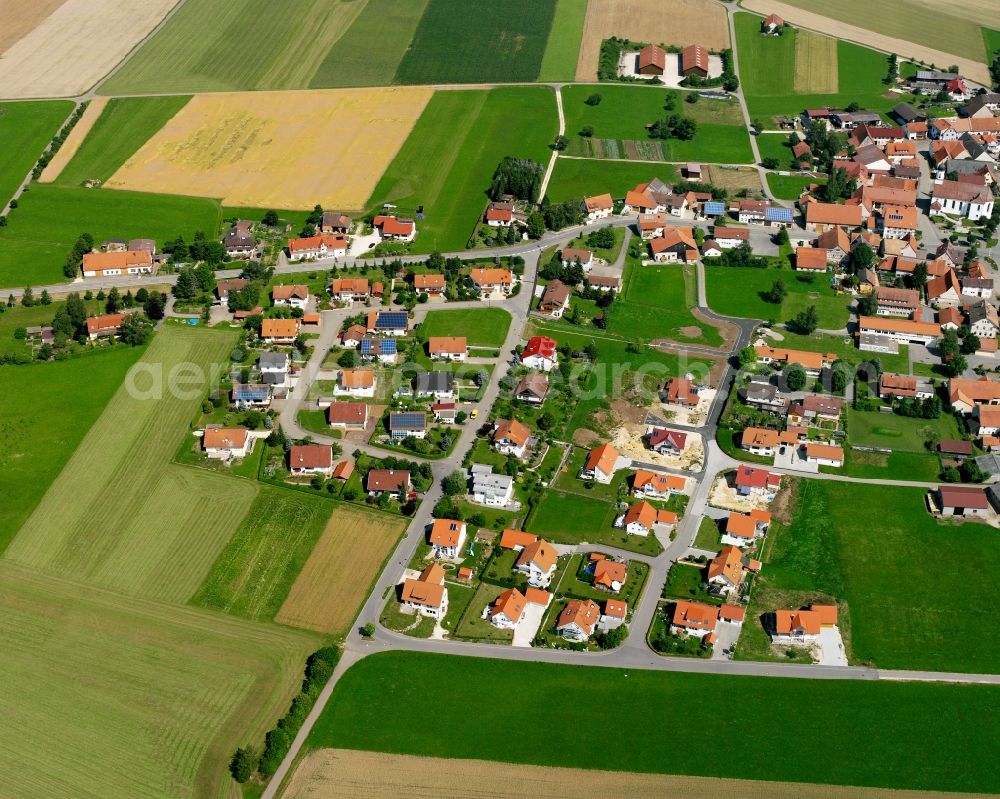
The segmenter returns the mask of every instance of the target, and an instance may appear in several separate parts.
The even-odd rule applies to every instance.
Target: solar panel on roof
[[[404,328],[407,326],[407,314],[404,312],[380,312],[377,317],[376,328],[393,328],[391,329]]]
[[[784,221],[791,222],[793,218],[791,209],[780,207],[769,207],[765,213],[765,219],[772,221]]]
[[[723,215],[725,212],[725,208],[724,203],[720,202],[711,201],[704,204],[704,213],[707,215]]]
[[[371,354],[372,344],[372,340],[368,339],[362,339],[360,349],[361,354],[366,356]]]
[[[384,355],[393,355],[397,353],[397,343],[395,339],[383,339],[381,342],[381,353]]]
[[[421,427],[426,424],[426,417],[424,413],[404,412],[390,414],[389,424],[391,428],[402,428]]]

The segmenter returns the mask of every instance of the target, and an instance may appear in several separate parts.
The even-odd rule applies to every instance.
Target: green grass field
[[[933,482],[939,480],[941,469],[941,461],[937,454],[932,452],[912,452],[897,450],[887,454],[875,452],[857,451],[846,447],[844,466],[838,469],[827,467],[820,467],[820,472],[835,473],[858,478],[879,479],[890,473],[894,479]]]
[[[371,655],[346,673],[306,742],[309,748],[338,747],[453,758],[482,758],[543,765],[900,788],[978,791],[1000,791],[1000,770],[992,753],[1000,722],[981,710],[1000,700],[998,688],[916,683],[735,677],[503,661],[413,653]],[[580,747],[580,731],[592,727],[594,707],[629,707],[627,747]],[[754,742],[736,758],[721,757],[714,746],[678,747],[677,741],[704,740],[706,718],[713,718],[721,732],[743,735]],[[520,685],[520,702],[482,702],[482,685]],[[523,725],[523,707],[546,702],[548,717],[545,725]],[[426,702],[426,684],[440,680],[453,688],[434,702]],[[491,746],[497,729],[519,729],[502,748]],[[568,701],[573,696],[585,696],[587,701]],[[553,695],[568,699],[552,703]]]
[[[801,195],[803,191],[813,184],[824,184],[825,180],[811,176],[791,175],[783,176],[772,173],[768,173],[766,178],[771,191],[777,198],[788,200],[797,200]]]
[[[885,88],[881,81],[887,70],[886,56],[871,49],[843,41],[837,42],[838,76],[838,94],[796,94],[794,90],[795,38],[794,30],[780,37],[759,35],[760,16],[741,12],[734,15],[743,87],[751,116],[764,118],[765,124],[773,116],[797,114],[806,108],[826,106],[842,107],[853,101],[860,103],[864,108],[884,113],[901,100],[897,95],[883,96]]]
[[[271,620],[279,610],[295,580],[324,530],[334,506],[328,499],[303,492],[268,486],[262,486],[238,529],[222,551],[205,580],[191,600],[195,606],[217,609],[252,620]]]
[[[405,84],[429,84],[532,81],[538,78],[555,11],[555,0],[484,0],[471,4],[463,0],[430,0],[396,73],[395,82]]]
[[[6,551],[6,557],[25,566],[133,594],[175,602],[186,602],[201,585],[216,559],[243,519],[258,490],[254,483],[205,470],[175,465],[171,462],[209,386],[207,375],[214,365],[225,365],[236,338],[234,333],[166,326],[157,335],[140,362],[141,369],[124,383],[68,460],[65,467]]]
[[[107,190],[76,188],[47,185],[34,185],[21,199],[20,206],[10,218],[9,225],[0,229],[0,287],[17,287],[64,282],[63,268],[69,250],[82,233],[89,232],[98,243],[109,238],[149,237],[161,242],[183,234],[189,242],[196,231],[201,230],[211,237],[219,231],[222,210],[216,201],[208,199]]]
[[[491,347],[500,347],[506,339],[511,320],[511,315],[502,308],[487,308],[481,309],[445,310],[434,310],[429,312],[421,324],[420,335],[422,340],[435,336],[466,336],[469,345]]]
[[[648,182],[656,176],[668,184],[678,178],[674,165],[658,163],[637,162],[620,160],[600,160],[560,157],[557,161],[547,189],[547,195],[552,202],[559,202],[570,199],[609,193],[615,198],[623,199],[626,193],[640,183]]]
[[[781,269],[762,269],[708,265],[705,269],[708,307],[720,314],[786,322],[810,305],[815,305],[819,316],[819,328],[837,329],[846,325],[849,316],[846,298],[836,296],[820,275],[811,283],[801,282],[794,271]],[[769,290],[775,281],[781,279],[789,292],[780,306],[766,302],[760,295]]]
[[[860,0],[842,0],[836,4],[821,0],[789,0],[789,5],[850,24],[858,25],[860,17],[864,17],[863,27],[901,40],[899,54],[903,56],[911,55],[905,44],[910,42],[975,60],[980,60],[980,24],[988,19],[983,16],[987,7],[973,3],[946,4],[940,7],[915,0],[903,0],[892,9]]]
[[[604,544],[653,556],[658,555],[663,549],[654,536],[644,537],[628,535],[624,530],[612,527],[617,513],[613,501],[602,498],[586,496],[585,481],[577,481],[580,485],[572,492],[549,489],[526,521],[525,529],[554,543],[577,544],[585,541],[591,544]],[[594,489],[598,491],[606,487],[598,484]]]
[[[755,137],[762,159],[770,157],[777,158],[780,164],[779,170],[791,170],[793,157],[787,141],[787,134],[781,133],[767,133]]]
[[[599,86],[576,85],[564,87],[562,91],[567,135],[572,138],[585,126],[593,127],[594,138],[648,141],[646,125],[665,116],[664,103],[669,93],[667,89],[625,84],[603,84]],[[682,161],[693,159],[718,163],[751,163],[752,157],[747,132],[736,107],[703,101],[694,105],[683,102],[681,95],[677,95],[675,111],[699,120],[698,129],[691,141],[672,140],[660,142],[667,160]],[[601,95],[601,102],[594,107],[583,102],[594,93]]]
[[[655,266],[642,266],[635,260],[629,259],[626,264],[622,296],[611,306],[607,331],[627,339],[642,338],[647,340],[666,338],[695,341],[711,346],[719,346],[723,341],[718,329],[695,318],[690,311],[696,304],[696,276],[693,268],[679,265]],[[694,336],[681,328],[700,328],[700,335]]]
[[[397,0],[365,0],[363,7],[350,26],[332,46],[309,83],[310,88],[357,86],[379,86],[391,84],[428,4],[428,0],[412,0],[402,3]],[[371,57],[377,51],[379,58]]]
[[[18,500],[0,504],[0,553],[4,550],[17,531],[32,512],[88,430],[122,382],[127,371],[139,357],[143,350],[121,348],[93,356],[37,365],[0,367],[0,382],[5,389],[0,395],[0,433],[5,445],[0,451],[0,495]],[[67,398],[72,398],[72,413],[66,413]],[[6,313],[0,319],[14,314]]]
[[[575,81],[575,74],[579,53],[587,7],[587,0],[556,0],[555,13],[541,65],[539,81]]]
[[[299,677],[307,654],[318,647],[318,637],[273,625],[255,624],[196,609],[168,606],[38,574],[8,562],[0,562],[0,632],[5,642],[0,677],[5,689],[4,722],[0,731],[0,765],[8,775],[4,792],[12,796],[100,796],[106,799],[160,799],[165,796],[214,797],[231,794],[226,765],[235,747],[249,743],[261,747],[265,730],[273,725],[299,687]]]
[[[999,575],[992,553],[996,531],[983,524],[940,524],[925,511],[924,489],[800,479],[792,522],[788,527],[773,527],[764,556],[763,583],[774,588],[803,591],[819,591],[847,602],[849,610],[849,630],[854,663],[872,663],[881,668],[917,669],[996,673],[1000,667],[1000,624],[995,613],[996,592],[989,587]],[[969,569],[973,567],[979,589],[971,590]],[[877,511],[891,507],[891,514]]]
[[[986,61],[988,65],[995,57],[998,50],[1000,52],[1000,30],[983,27],[981,29],[984,41],[986,53]]]
[[[100,87],[101,94],[122,95],[150,92],[187,92],[306,88],[334,44],[364,8],[363,1],[331,3],[326,0],[236,0],[222,4],[211,0],[193,0],[184,4],[123,68]]]
[[[167,96],[163,97],[129,98],[112,98],[85,138],[79,149],[54,182],[58,185],[77,186],[88,180],[106,181],[154,134],[188,103],[190,96]]]
[[[412,212],[423,203],[428,217],[419,223],[417,240],[412,248],[417,252],[455,251],[464,249],[487,202],[486,193],[498,162],[506,155],[533,159],[543,164],[547,163],[550,143],[557,129],[557,119],[553,92],[549,88],[511,87],[484,91],[441,91],[434,94],[407,140],[377,185],[366,206],[375,210],[386,202],[396,203],[403,212]],[[518,124],[511,127],[512,118],[517,118]]]
[[[936,420],[914,419],[895,414],[858,411],[848,408],[848,427],[851,443],[860,446],[872,446],[917,453],[927,453],[925,442],[934,435],[939,439],[952,439],[961,438],[956,418],[950,414],[944,414]]]
[[[73,109],[73,103],[66,101],[43,101],[39,102],[18,102],[0,103],[0,139],[3,143],[0,153],[0,209],[5,206]]]

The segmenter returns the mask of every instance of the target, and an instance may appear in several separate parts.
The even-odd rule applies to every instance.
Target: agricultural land
[[[220,227],[223,212],[217,201],[199,198],[43,185],[36,185],[23,195],[7,226],[0,229],[0,287],[52,284],[64,279],[63,269],[68,251],[83,232],[91,233],[95,240],[148,236],[160,241],[171,240],[182,234],[190,241],[196,231],[215,234]]]
[[[12,98],[76,96],[91,88],[114,68],[167,14],[176,5],[176,0],[146,0],[138,3],[125,0],[68,0],[52,8],[48,3],[18,2],[6,4],[4,20],[25,14],[25,21],[34,18],[37,24],[30,29],[21,22],[23,35],[4,49],[0,61],[0,97]],[[43,18],[34,16],[32,9],[51,7],[51,13]],[[115,31],[115,35],[107,36],[108,31]],[[99,40],[102,46],[93,46]]]
[[[768,3],[761,0],[749,0],[742,5],[749,9],[763,14],[776,13],[793,24],[881,50],[894,51],[903,56],[941,65],[958,64],[963,74],[975,80],[988,80],[985,65],[988,59],[983,47],[982,22],[990,20],[990,12],[996,9],[988,0],[967,0],[963,2],[942,4],[924,0],[905,0],[891,7],[854,0],[832,4],[815,0],[787,0],[777,3]],[[864,26],[856,24],[863,19]]]
[[[251,482],[169,464],[208,386],[210,372],[226,362],[235,338],[224,332],[188,330],[167,327],[159,333],[141,361],[88,432],[52,486],[4,555],[13,561],[71,579],[81,580],[133,594],[181,603],[191,597],[242,520],[257,490]],[[184,381],[185,400],[171,389],[171,375]]]
[[[308,209],[317,203],[348,210],[360,210],[432,95],[428,89],[321,90],[309,93],[283,92],[197,95],[107,180],[106,187],[221,198],[226,205]]]
[[[570,666],[413,653],[371,655],[348,671],[306,742],[310,748],[333,747],[452,758],[474,758],[493,755],[496,759],[537,765],[788,781],[807,779],[813,782],[908,789],[986,791],[1000,789],[1000,774],[988,754],[994,734],[983,727],[998,723],[981,717],[982,703],[993,702],[997,688],[940,684],[738,677]],[[517,727],[521,709],[509,703],[490,703],[475,714],[458,712],[476,701],[481,684],[501,681],[519,684],[528,703],[580,687],[592,701],[559,703],[550,710],[551,725],[524,728],[502,751],[488,745],[494,730]],[[630,746],[612,750],[577,748],[578,732],[592,716],[594,703],[615,702],[631,708]],[[732,728],[742,730],[757,743],[738,760],[718,757],[710,748],[695,747],[679,755],[674,742],[697,735],[706,713],[716,709]],[[432,703],[422,701],[428,680],[445,680],[453,689]],[[834,755],[819,759],[805,776],[796,764],[819,747]],[[945,753],[950,765],[947,770],[913,768],[914,762],[939,761]],[[438,732],[431,740],[424,732],[428,725]]]
[[[38,157],[72,110],[72,104],[64,101],[41,101],[35,102],[0,103],[0,140],[4,145],[0,153],[0,208],[4,207],[34,165]]]
[[[395,204],[401,214],[414,213],[421,204],[429,211],[422,222],[414,249],[418,252],[455,251],[465,247],[487,202],[486,190],[498,162],[506,155],[546,162],[549,151],[547,147],[557,129],[554,93],[548,88],[522,88],[508,87],[489,90],[440,91],[435,93],[407,139],[377,184],[366,205],[370,209],[378,209],[385,203]],[[509,121],[516,115],[520,123],[512,128]]]
[[[301,762],[284,794],[289,799],[348,799],[359,796],[375,799],[390,799],[418,787],[445,799],[460,799],[484,790],[497,799],[517,799],[541,787],[552,799],[573,799],[586,792],[622,792],[636,799],[660,799],[664,797],[684,796],[688,799],[713,799],[723,791],[746,797],[770,797],[780,799],[962,799],[970,794],[924,792],[702,777],[687,777],[520,764],[513,770],[509,764],[482,760],[461,760],[338,749],[323,749],[312,752]]]
[[[371,585],[402,533],[405,523],[397,517],[341,507],[334,510],[322,534],[293,584],[275,619],[280,623],[324,633],[344,634],[353,620]]]
[[[87,182],[97,185],[103,184],[176,114],[189,102],[190,96],[173,96],[137,98],[96,98],[91,104],[43,175],[40,182],[54,182],[63,186],[80,186]],[[95,107],[99,114],[82,138],[74,138],[85,125],[91,112]],[[65,159],[61,167],[57,169],[57,159]]]
[[[317,644],[314,636],[272,625],[260,625],[194,609],[166,605],[40,574],[5,560],[0,562],[0,630],[6,643],[0,676],[10,700],[4,703],[5,724],[0,732],[0,764],[8,774],[5,792],[19,796],[101,796],[110,799],[161,799],[165,796],[218,796],[230,779],[221,767],[236,746],[262,735],[287,705],[296,689],[305,657]]]
[[[655,44],[685,46],[695,41],[711,49],[720,50],[729,46],[729,33],[725,8],[708,0],[679,0],[671,4],[670,13],[664,13],[663,5],[653,0],[589,0],[576,72],[576,81],[581,82],[592,81],[596,78],[601,41],[614,37]]]

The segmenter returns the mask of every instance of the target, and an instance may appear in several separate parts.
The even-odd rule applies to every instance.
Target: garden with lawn
[[[613,527],[613,522],[619,513],[613,501],[587,497],[581,494],[548,489],[526,520],[525,529],[554,543],[577,544],[584,542],[591,544],[603,544],[655,557],[663,550],[655,536],[640,537],[627,534],[623,529]]]
[[[506,762],[625,771],[948,791],[1000,791],[1000,769],[994,756],[994,741],[1000,737],[1000,719],[982,709],[1000,703],[1000,688],[988,686],[853,680],[813,680],[613,669],[403,652],[371,655],[347,670],[306,741],[307,748],[335,747],[453,758],[496,759]],[[595,707],[629,707],[629,746],[609,748],[579,747],[580,730],[592,727]],[[754,743],[737,758],[720,757],[715,746],[686,747],[678,753],[677,741],[704,739],[706,718],[726,719],[722,727]],[[483,685],[518,685],[518,702],[482,702]],[[548,707],[546,725],[524,725],[524,707]],[[518,729],[502,750],[491,745],[498,729]],[[427,685],[446,684],[450,689],[428,703]],[[586,696],[586,701],[552,701],[552,697]],[[802,762],[812,764],[803,775]]]
[[[556,203],[568,200],[607,193],[620,200],[637,185],[658,178],[669,185],[677,179],[677,172],[674,165],[648,162],[617,160],[602,160],[560,157],[557,161],[547,189],[547,195],[551,202]]]
[[[468,346],[499,348],[505,341],[511,321],[511,315],[505,308],[484,307],[480,309],[430,310],[417,330],[418,339],[425,342],[431,337],[452,336],[466,337]]]
[[[848,431],[851,443],[855,445],[884,448],[915,453],[926,453],[930,450],[926,445],[928,441],[937,441],[943,439],[958,439],[962,438],[957,421],[952,414],[943,413],[936,419],[927,419],[906,417],[895,413],[885,413],[877,411],[859,411],[848,407],[847,412]]]

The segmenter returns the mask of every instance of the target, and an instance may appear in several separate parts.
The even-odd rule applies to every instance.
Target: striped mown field
[[[234,333],[165,326],[157,335],[141,361],[134,367],[5,553],[10,560],[67,578],[84,581],[129,593],[168,601],[185,602],[193,595],[246,513],[258,490],[254,483],[211,472],[173,465],[171,461],[208,387],[207,374],[214,364],[226,364],[236,337]],[[170,390],[170,375],[180,375],[182,368],[188,380],[178,391]],[[160,396],[145,399],[130,387]],[[157,374],[163,378],[161,391],[151,382]]]
[[[814,33],[807,30],[801,30],[796,32],[795,43],[795,65],[793,83],[796,94],[818,94],[835,93],[839,92],[838,67],[838,44],[835,38]]]
[[[5,774],[2,795],[16,797],[101,797],[107,799],[219,798],[231,784],[225,765],[235,747],[249,743],[260,747],[265,730],[272,726],[299,687],[299,677],[307,654],[319,645],[315,636],[269,624],[256,624],[193,608],[174,607],[40,574],[5,561],[0,563],[0,630],[4,652],[0,662],[0,684],[4,685],[0,731],[0,766]]]

